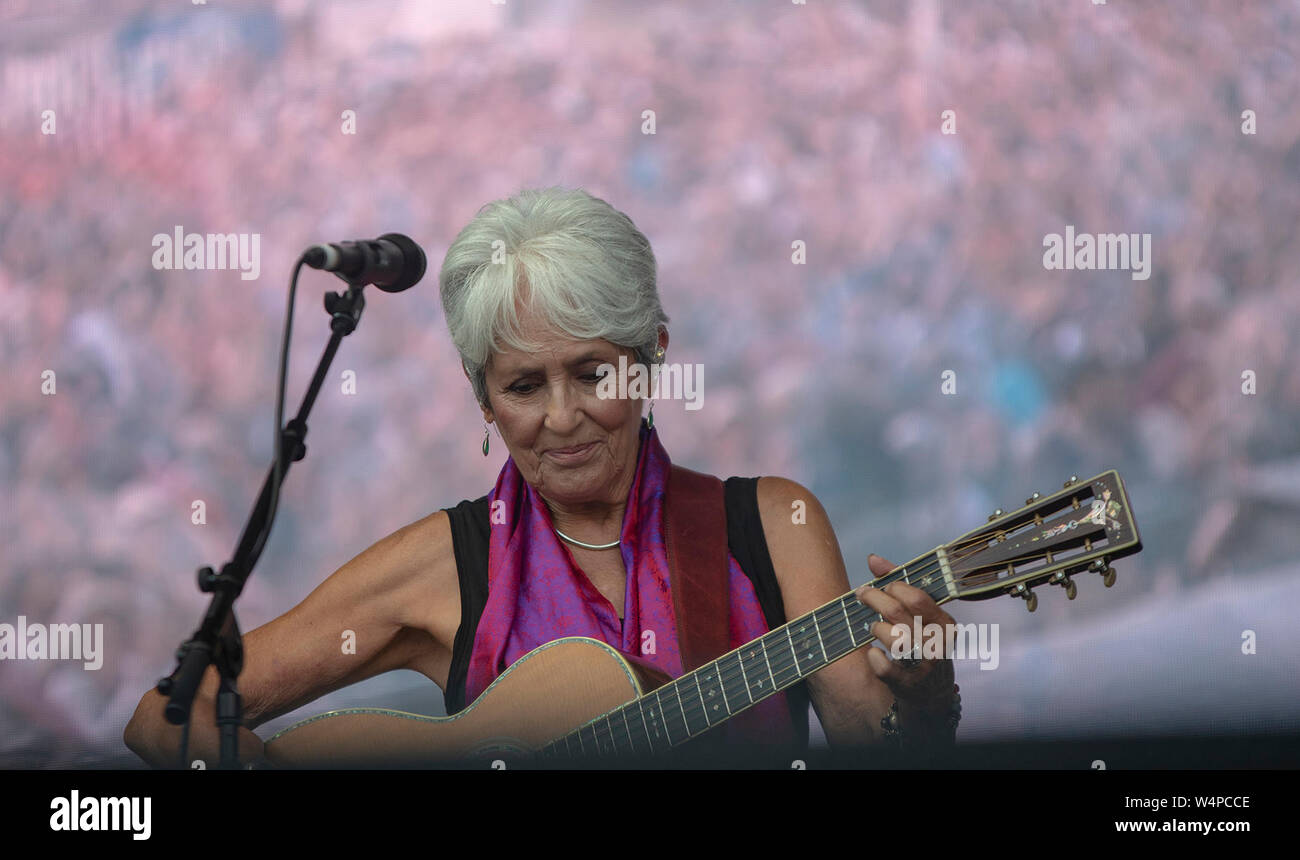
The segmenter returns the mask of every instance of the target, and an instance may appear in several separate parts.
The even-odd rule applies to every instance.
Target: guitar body
[[[331,711],[292,725],[266,741],[267,760],[276,767],[355,768],[428,767],[442,764],[528,756],[543,745],[671,680],[666,674],[599,641],[585,637],[566,637],[544,644],[520,658],[500,675],[470,706],[452,717],[425,716],[378,708],[354,708]]]

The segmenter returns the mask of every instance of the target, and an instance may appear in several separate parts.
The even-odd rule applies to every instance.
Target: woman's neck
[[[622,500],[616,504],[601,502],[591,502],[568,505],[544,499],[549,509],[554,527],[569,537],[586,543],[603,544],[620,540],[626,503]]]

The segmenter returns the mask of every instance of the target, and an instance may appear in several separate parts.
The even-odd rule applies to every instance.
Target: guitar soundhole
[[[480,762],[487,766],[499,761],[504,763],[508,766],[523,762],[533,757],[533,753],[526,745],[514,738],[491,738],[475,746],[470,758],[475,762]]]

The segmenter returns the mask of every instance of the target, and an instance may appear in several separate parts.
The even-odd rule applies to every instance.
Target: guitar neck
[[[699,736],[876,639],[870,631],[873,624],[882,620],[881,614],[861,603],[852,591],[592,721],[544,746],[541,756],[606,755],[645,755],[661,753]],[[878,588],[900,580],[926,591],[938,604],[955,598],[956,588],[944,549],[939,547],[875,580]]]

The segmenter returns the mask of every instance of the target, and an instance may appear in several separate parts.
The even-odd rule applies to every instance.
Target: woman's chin
[[[603,499],[608,493],[612,477],[603,466],[608,464],[587,463],[568,467],[555,466],[545,469],[539,490],[548,500],[565,504],[572,504]]]

